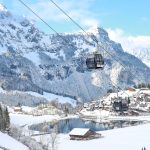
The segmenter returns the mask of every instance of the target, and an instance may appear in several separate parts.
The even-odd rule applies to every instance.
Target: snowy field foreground
[[[73,115],[69,115],[66,117],[61,117],[58,115],[50,115],[36,116],[28,115],[20,114],[16,114],[10,113],[10,120],[11,124],[22,126],[26,125],[30,125],[42,123],[47,122],[58,120],[66,119],[71,118],[76,118],[79,116]]]
[[[28,148],[24,145],[14,139],[6,134],[5,134],[1,132],[0,133],[0,147],[7,148],[7,149],[12,150],[29,150],[29,148]],[[1,148],[0,149],[1,150]]]
[[[49,122],[51,121],[60,119],[60,116],[56,115],[50,115],[36,116],[28,115],[18,114],[14,114],[10,113],[10,120],[11,124],[20,125],[18,126],[29,125],[36,124],[45,122]]]
[[[70,134],[59,134],[57,140],[57,146],[58,150],[82,150],[80,149],[87,150],[92,150],[90,149],[97,150],[142,150],[142,147],[146,147],[146,150],[150,150],[150,123],[146,123],[148,124],[143,124],[141,125],[128,127],[117,129],[102,131],[97,132],[102,134],[102,138],[84,141],[80,141],[70,140],[69,135]],[[133,119],[139,120],[143,120],[150,121],[150,117],[148,116],[141,116],[139,117],[123,117],[122,119],[126,119],[135,120]],[[42,143],[47,144],[47,141],[49,141],[50,135],[43,135],[42,137],[40,136],[33,137],[38,141],[40,141],[42,138]],[[116,117],[113,119],[117,119],[117,115]],[[118,119],[121,119],[121,117],[118,117]]]
[[[129,127],[118,129],[104,131],[98,132],[102,134],[103,138],[86,141],[77,141],[69,140],[69,135],[65,135],[61,134],[58,141],[58,150],[92,150],[90,149],[95,150],[142,150],[142,147],[146,147],[146,150],[150,150],[150,124],[144,124],[146,125],[142,125],[131,127]]]

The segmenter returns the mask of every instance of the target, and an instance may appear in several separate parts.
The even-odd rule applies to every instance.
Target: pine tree
[[[132,86],[136,89],[139,87],[136,85]]]
[[[0,104],[0,131],[5,131],[7,129],[8,131],[10,124],[10,120],[9,113],[7,107],[3,108]]]
[[[0,132],[2,129],[3,120],[2,115],[2,108],[0,104]]]
[[[5,131],[5,126],[4,113],[2,106],[0,104],[0,129],[1,131]]]
[[[7,108],[6,106],[5,113],[5,117],[6,125],[6,129],[9,129],[10,125],[10,120],[9,113]]]
[[[0,117],[2,117],[2,107],[0,103]]]

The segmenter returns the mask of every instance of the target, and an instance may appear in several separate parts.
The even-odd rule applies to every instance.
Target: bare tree
[[[52,150],[57,150],[58,144],[58,131],[57,126],[53,126],[55,127],[51,130],[51,133],[49,139],[46,141],[48,141],[47,145],[48,144],[47,146]]]
[[[42,134],[39,136],[40,140],[39,138],[40,143],[44,145],[44,140],[45,142],[44,137],[46,135],[43,135],[49,133],[49,127],[47,123],[45,121],[45,124],[42,129],[41,132]],[[49,146],[47,145],[46,145],[47,147]],[[48,139],[47,141],[49,141]]]
[[[20,140],[20,139],[22,135],[22,129],[13,125],[11,125],[10,130],[10,135],[15,138],[15,139]]]

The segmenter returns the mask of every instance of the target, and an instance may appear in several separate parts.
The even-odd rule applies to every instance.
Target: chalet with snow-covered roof
[[[129,86],[128,91],[133,92],[137,91],[136,90],[135,88],[131,87],[130,88]]]
[[[16,112],[21,113],[22,112],[22,108],[18,106],[14,107],[14,112]]]
[[[69,133],[70,139],[71,140],[88,140],[97,138],[101,137],[101,134],[97,133],[89,128],[75,128]]]

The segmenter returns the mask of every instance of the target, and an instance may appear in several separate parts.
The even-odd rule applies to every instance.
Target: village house
[[[101,136],[101,134],[97,133],[94,131],[88,128],[75,128],[69,133],[70,139],[71,140],[88,140],[98,138],[102,137]]]
[[[128,91],[133,92],[137,91],[136,90],[135,88],[131,87],[130,88],[129,86]]]
[[[22,108],[20,106],[16,106],[15,108],[14,106],[14,112],[21,113],[22,112]]]

